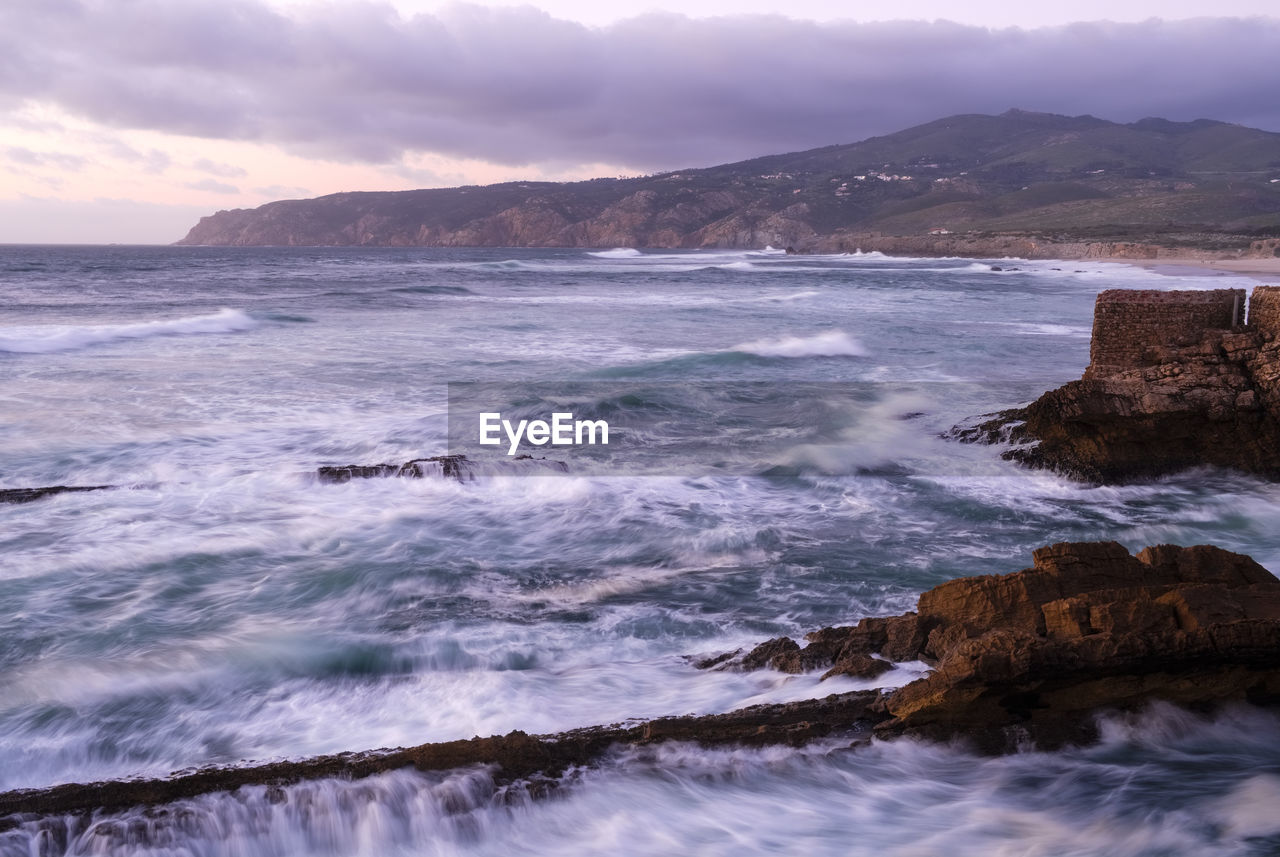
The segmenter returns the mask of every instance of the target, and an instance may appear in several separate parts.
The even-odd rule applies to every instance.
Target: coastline
[[[1101,261],[1127,264],[1170,276],[1207,271],[1214,271],[1224,276],[1245,276],[1261,281],[1280,279],[1280,258],[1205,259],[1189,257],[1163,257],[1155,259],[1139,259],[1120,257],[1090,257],[1092,261]]]

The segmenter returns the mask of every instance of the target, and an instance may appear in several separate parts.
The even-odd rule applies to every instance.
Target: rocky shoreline
[[[1019,258],[1033,260],[1087,260],[1135,263],[1167,262],[1171,264],[1190,264],[1247,260],[1280,262],[1280,239],[1239,239],[1226,246],[1216,246],[1222,237],[1186,235],[1175,244],[1154,234],[1134,239],[1090,239],[1014,232],[1003,233],[965,232],[944,235],[920,234],[895,234],[872,231],[850,231],[817,238],[803,247],[804,252],[824,253],[867,252],[875,251],[894,256],[979,258],[984,259]]]
[[[553,779],[575,767],[591,765],[617,746],[686,741],[703,744],[800,745],[818,738],[840,737],[852,743],[909,735],[935,739],[961,738],[989,754],[1088,742],[1096,737],[1094,718],[1101,712],[1138,709],[1159,700],[1207,710],[1234,701],[1270,706],[1280,704],[1280,581],[1248,557],[1212,547],[1154,546],[1131,556],[1120,544],[1110,543],[1061,543],[1034,551],[1032,567],[1015,573],[952,580],[922,594],[915,612],[814,631],[804,646],[785,638],[771,640],[746,653],[731,653],[693,665],[704,669],[779,669],[790,673],[828,667],[828,674],[867,675],[894,661],[924,660],[934,670],[901,688],[853,692],[785,704],[755,706],[723,714],[679,716],[537,736],[520,732],[412,747],[180,772],[164,778],[137,778],[0,793],[0,830],[50,817],[118,811],[252,786],[276,788],[309,779],[357,779],[403,768],[436,771],[485,765],[496,783]]]

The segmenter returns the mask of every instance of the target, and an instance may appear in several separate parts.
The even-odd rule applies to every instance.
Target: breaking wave
[[[0,328],[0,352],[21,353],[50,353],[77,350],[97,345],[126,340],[189,334],[227,333],[248,330],[257,326],[257,322],[241,310],[225,308],[216,313],[169,320],[101,325],[55,325]]]
[[[621,259],[638,257],[642,255],[639,250],[632,248],[617,248],[605,251],[591,252],[586,255],[598,258],[609,259]]]
[[[785,337],[777,339],[765,339],[755,340],[734,346],[731,351],[752,354],[765,357],[798,358],[824,356],[862,357],[867,356],[868,352],[863,345],[843,331],[837,330],[830,330],[807,337]]]

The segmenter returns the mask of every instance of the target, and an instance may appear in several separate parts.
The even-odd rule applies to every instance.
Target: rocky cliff
[[[346,193],[219,212],[204,218],[178,243],[200,245],[654,247],[674,248],[791,246],[812,251],[872,250],[929,255],[1017,255],[1038,258],[1115,255],[1149,258],[1162,251],[1207,252],[1235,257],[1278,252],[1259,243],[1280,235],[1280,193],[1269,179],[1280,176],[1280,135],[1206,120],[1181,123],[1147,121],[1123,125],[1097,119],[1011,111],[999,116],[961,115],[857,143],[628,179],[599,179],[575,183],[513,182],[489,186],[373,193]]]
[[[961,440],[1015,443],[1004,457],[1083,479],[1108,482],[1155,476],[1191,467],[1208,465],[1232,468],[1280,479],[1280,287],[1258,286],[1246,305],[1244,289],[1185,292],[1110,290],[1098,295],[1091,346],[1091,361],[1082,378],[1046,393],[1028,406],[1000,413],[976,426],[955,429]]]

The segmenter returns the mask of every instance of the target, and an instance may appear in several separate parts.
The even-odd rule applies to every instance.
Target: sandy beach
[[[1186,272],[1190,269],[1198,271],[1209,270],[1219,271],[1224,275],[1239,275],[1248,276],[1261,281],[1280,283],[1280,257],[1270,258],[1224,259],[1205,259],[1190,257],[1163,257],[1156,259],[1139,259],[1113,257],[1102,260],[1134,265],[1160,273],[1175,275]]]

